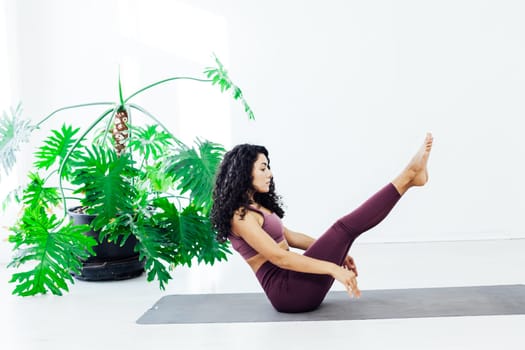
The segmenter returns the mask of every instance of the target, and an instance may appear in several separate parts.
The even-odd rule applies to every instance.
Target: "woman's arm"
[[[285,237],[290,247],[299,248],[297,249],[307,250],[316,240],[308,235],[301,233],[295,232],[285,227],[284,232]],[[351,256],[346,256],[343,266],[348,269],[353,271],[357,277],[358,273],[354,260]]]
[[[360,296],[360,294],[354,272],[331,262],[312,258],[283,249],[262,229],[257,219],[257,214],[252,212],[247,212],[242,220],[237,213],[232,220],[232,232],[243,238],[249,245],[273,264],[285,269],[301,272],[330,275],[344,285],[350,295]]]
[[[315,239],[305,234],[301,233],[295,232],[285,227],[284,228],[284,235],[290,247],[296,248],[304,250],[308,249],[315,241]]]

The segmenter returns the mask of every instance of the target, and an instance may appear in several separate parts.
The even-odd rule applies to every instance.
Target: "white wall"
[[[398,174],[421,142],[426,131],[434,132],[435,144],[430,166],[431,180],[428,187],[409,192],[387,220],[361,241],[393,241],[525,237],[523,222],[524,203],[525,147],[522,141],[522,121],[525,116],[525,4],[521,1],[398,1],[200,0],[171,1],[151,0],[136,1],[6,0],[12,104],[23,101],[27,116],[36,120],[57,107],[80,102],[117,99],[116,80],[119,63],[127,93],[145,84],[173,75],[199,75],[203,66],[212,64],[209,54],[214,50],[227,66],[233,79],[241,86],[256,115],[256,122],[247,122],[241,107],[207,86],[177,84],[139,100],[170,123],[186,141],[197,134],[230,145],[242,142],[261,143],[269,148],[277,186],[287,205],[286,225],[315,236]],[[87,119],[94,115],[74,113],[64,118]]]

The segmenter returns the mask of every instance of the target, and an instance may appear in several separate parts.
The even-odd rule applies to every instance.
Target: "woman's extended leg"
[[[410,188],[414,186],[423,186],[428,180],[427,164],[432,145],[433,139],[431,134],[428,133],[423,144],[404,170],[393,181],[378,192],[369,199],[358,208],[349,214],[341,218],[306,251],[305,255],[316,258],[333,262],[340,265],[342,264],[353,241],[361,234],[367,231],[382,221],[392,209],[403,194]]]
[[[332,262],[338,265],[342,265],[353,241],[362,233],[370,229],[384,219],[397,202],[401,196],[393,184],[388,184],[355,210],[338,220],[305,251],[304,255],[318,259]],[[273,306],[280,312],[303,312],[315,309],[320,305],[335,280],[328,275],[311,274],[281,269],[267,261],[259,269],[256,274]]]
[[[351,245],[355,239],[381,222],[393,208],[401,197],[395,186],[389,183],[366,201],[358,208],[338,220],[305,251],[304,255],[315,258],[330,261],[342,265]]]
[[[333,262],[341,266],[353,242],[359,235],[375,226],[385,218],[401,197],[411,186],[423,186],[428,179],[427,164],[433,140],[431,135],[427,134],[425,141],[421,148],[401,174],[390,183],[384,187],[354,211],[338,220],[305,252],[306,256]],[[280,282],[279,286],[272,287],[270,291],[265,288],[269,298],[277,310],[287,312],[300,312],[314,309],[320,305],[334,281],[331,276],[311,274],[290,271],[286,271],[286,278]],[[266,263],[257,274],[261,281],[270,279],[264,277],[278,272],[272,264]]]

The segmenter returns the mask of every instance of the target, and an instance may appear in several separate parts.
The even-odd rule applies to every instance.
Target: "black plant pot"
[[[133,250],[137,242],[136,236],[130,235],[123,246],[105,240],[102,242],[99,241],[99,231],[90,230],[84,234],[92,237],[100,243],[93,248],[96,254],[83,262],[83,266],[80,274],[72,274],[77,279],[87,281],[96,281],[123,280],[138,277],[144,272],[144,261],[139,261],[139,255]],[[72,221],[76,224],[90,224],[96,216],[75,212],[78,207],[67,210]]]

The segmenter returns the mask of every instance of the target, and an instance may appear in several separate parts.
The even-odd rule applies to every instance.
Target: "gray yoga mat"
[[[352,299],[343,291],[330,292],[325,300],[318,309],[310,312],[293,314],[281,313],[274,310],[264,294],[260,293],[218,294],[199,294],[171,295],[163,297],[136,322],[140,324],[174,324],[207,323],[266,322],[295,321],[350,320],[407,318],[498,315],[525,314],[525,285],[501,285],[499,286],[451,287],[441,288],[399,289],[363,291],[360,299]]]

